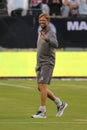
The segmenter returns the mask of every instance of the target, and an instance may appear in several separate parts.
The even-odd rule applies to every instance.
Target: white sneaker
[[[62,103],[62,105],[61,106],[57,106],[58,113],[57,113],[56,117],[61,117],[62,116],[64,111],[68,105],[67,103]]]
[[[39,111],[34,115],[32,115],[32,118],[46,118],[46,112],[43,112]]]

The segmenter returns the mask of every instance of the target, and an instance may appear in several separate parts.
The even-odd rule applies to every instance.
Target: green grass
[[[87,81],[68,81],[56,80],[52,80],[51,84],[49,87],[52,91],[64,101],[68,103],[68,106],[64,113],[64,114],[62,117],[58,118],[55,117],[57,110],[56,112],[56,108],[55,104],[48,99],[47,100],[47,118],[45,119],[35,119],[31,118],[31,115],[36,113],[36,112],[38,109],[40,102],[40,97],[39,93],[36,88],[36,80],[0,80],[0,130],[55,130],[87,130]]]

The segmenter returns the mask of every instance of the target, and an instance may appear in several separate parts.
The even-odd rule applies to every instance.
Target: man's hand
[[[47,37],[43,31],[41,31],[40,37],[44,40],[48,39],[47,38]]]

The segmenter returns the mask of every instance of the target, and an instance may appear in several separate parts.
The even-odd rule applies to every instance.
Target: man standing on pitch
[[[41,102],[38,112],[34,115],[32,115],[32,118],[46,118],[46,101],[47,97],[53,101],[54,101],[57,106],[57,110],[58,110],[56,117],[58,117],[62,116],[62,115],[64,111],[67,106],[67,103],[62,102],[59,98],[54,95],[52,91],[50,91],[47,87],[48,84],[50,84],[51,79],[55,63],[55,50],[58,46],[58,42],[56,36],[56,35],[49,26],[50,20],[50,18],[48,14],[42,13],[41,15],[40,13],[39,19],[39,23],[41,27],[41,31],[39,33],[37,43],[37,63],[36,70],[37,76],[38,90],[40,91],[41,95]]]

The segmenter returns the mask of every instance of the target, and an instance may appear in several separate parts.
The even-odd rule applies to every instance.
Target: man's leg
[[[46,102],[47,94],[47,85],[45,84],[38,84],[38,90],[40,91],[41,95],[41,106],[46,106]]]
[[[47,89],[47,85],[45,84],[39,84],[38,87],[38,89],[41,93],[41,105],[39,109],[40,111],[45,112],[46,112],[46,99],[47,97],[53,101],[54,101],[57,106],[58,112],[56,116],[58,117],[62,116],[63,113],[68,104],[67,103],[63,103],[59,98],[55,96],[53,92],[51,90]]]
[[[38,112],[34,115],[32,115],[32,118],[46,118],[46,105],[47,91],[47,85],[45,84],[40,84],[42,83],[38,84],[38,90],[40,91],[41,95],[41,102]]]
[[[62,116],[64,111],[68,105],[68,104],[63,102],[57,97],[53,94],[53,92],[48,89],[47,90],[47,94],[48,98],[49,98],[54,101],[57,106],[58,113],[57,111],[56,117],[61,117]]]
[[[41,93],[41,106],[46,106],[46,99],[47,99],[47,97],[56,103],[57,105],[61,105],[62,104],[61,100],[59,98],[57,98],[52,91],[47,88],[47,84],[38,84],[38,89],[40,92]],[[56,100],[57,100],[57,101]],[[56,102],[55,101],[56,101]]]
[[[58,111],[57,116],[58,116],[62,115],[64,110],[65,108],[64,104],[63,103],[61,100],[55,96],[53,92],[47,88],[47,86],[50,82],[51,80],[51,76],[53,71],[53,67],[48,66],[46,65],[47,66],[42,66],[42,68],[38,68],[37,73],[38,88],[39,92],[40,90],[41,96],[41,102],[38,113],[32,116],[34,118],[46,118],[46,113],[45,115],[46,111],[46,101],[47,97],[53,101],[54,101],[57,106]],[[60,110],[60,105],[61,107],[62,105],[63,104],[63,108],[62,106],[61,108]],[[42,82],[44,83],[39,83]],[[62,114],[61,113],[62,111]]]

